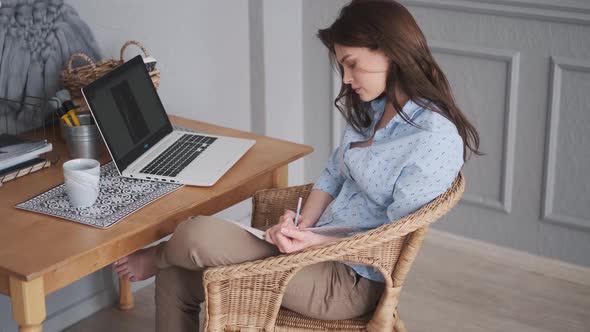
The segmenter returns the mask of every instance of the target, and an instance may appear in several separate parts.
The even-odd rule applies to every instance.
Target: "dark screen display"
[[[124,163],[124,168],[136,158],[171,131],[171,125],[147,71],[140,55],[131,60],[84,88],[84,93],[88,103],[115,160]]]

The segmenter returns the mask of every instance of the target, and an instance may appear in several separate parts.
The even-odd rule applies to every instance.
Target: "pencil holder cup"
[[[61,122],[62,129],[65,134],[69,157],[73,159],[78,158],[99,159],[101,153],[103,149],[103,141],[97,126],[92,121],[92,116],[88,113],[78,113],[78,118],[80,122],[80,126],[71,126],[64,125],[62,120]]]

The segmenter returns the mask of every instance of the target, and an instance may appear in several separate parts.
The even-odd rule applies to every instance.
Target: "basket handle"
[[[73,69],[72,66],[72,65],[74,58],[79,57],[85,60],[91,65],[93,70],[96,70],[96,66],[94,62],[89,56],[84,53],[73,53],[68,60],[67,67],[68,73],[71,73]]]
[[[132,40],[128,40],[130,41],[125,42],[120,51],[120,61],[123,62],[124,62],[124,52],[126,48],[130,45],[135,45],[139,47],[143,52],[145,56],[146,57],[150,56],[149,55],[145,47],[140,42]]]

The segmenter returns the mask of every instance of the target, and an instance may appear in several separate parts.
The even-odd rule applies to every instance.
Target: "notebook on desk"
[[[224,174],[254,145],[256,141],[244,139],[173,130],[165,110],[150,78],[141,56],[137,56],[83,88],[82,92],[112,158],[120,174],[127,177],[200,186],[211,186]]]

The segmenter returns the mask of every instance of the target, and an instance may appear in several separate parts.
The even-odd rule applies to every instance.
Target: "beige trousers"
[[[208,267],[232,264],[261,259],[280,254],[275,246],[257,238],[241,228],[229,222],[212,217],[195,217],[182,222],[176,229],[171,239],[158,245],[156,263],[159,269],[156,278],[156,331],[198,331],[199,304],[204,300],[204,292],[202,284],[202,271]],[[349,266],[336,262],[325,262],[303,268],[289,282],[283,299],[282,306],[310,317],[331,320],[357,317],[374,309],[381,295],[383,284],[360,277]]]

